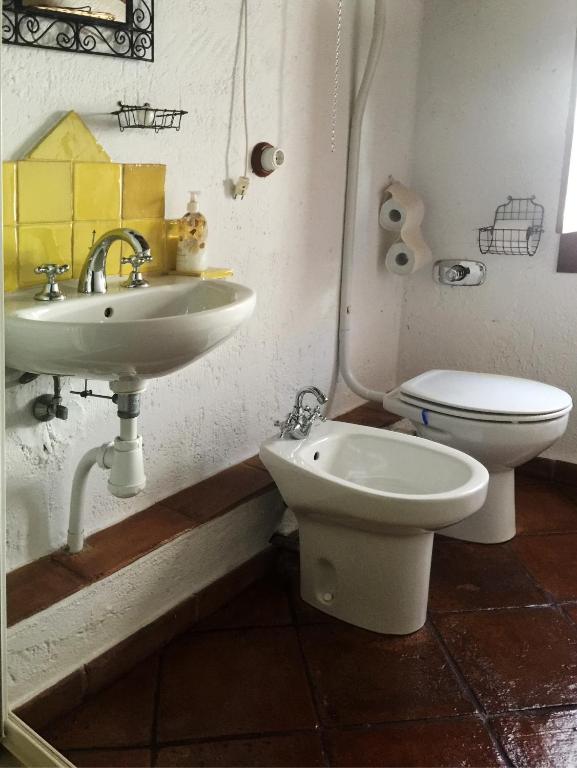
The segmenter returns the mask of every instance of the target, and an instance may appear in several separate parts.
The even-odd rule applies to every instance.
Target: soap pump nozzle
[[[198,213],[199,209],[199,202],[198,197],[199,199],[200,192],[196,191],[192,191],[188,194],[190,194],[190,199],[187,207],[188,213],[193,214]]]

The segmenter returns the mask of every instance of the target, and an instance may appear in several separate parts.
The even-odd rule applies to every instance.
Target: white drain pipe
[[[75,471],[71,493],[67,548],[70,553],[77,553],[83,550],[85,537],[84,526],[84,518],[86,487],[88,476],[93,466],[97,465],[102,469],[111,471],[107,486],[110,493],[119,498],[129,498],[136,495],[146,487],[143,452],[142,437],[138,435],[137,417],[139,412],[139,400],[140,392],[132,393],[119,393],[118,406],[120,421],[120,434],[114,441],[88,451],[80,461]]]
[[[355,232],[359,179],[359,169],[362,127],[368,97],[382,48],[386,24],[386,0],[375,0],[374,13],[373,33],[363,78],[352,110],[349,139],[342,259],[341,277],[338,360],[340,373],[349,388],[363,399],[382,403],[385,392],[369,389],[359,382],[351,368],[352,284]]]

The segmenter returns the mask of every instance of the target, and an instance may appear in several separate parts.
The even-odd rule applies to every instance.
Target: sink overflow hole
[[[319,451],[315,452],[313,457],[315,461],[319,459],[320,455]]]
[[[110,318],[113,314],[114,311],[113,308],[109,307],[104,310],[104,315],[106,318]]]

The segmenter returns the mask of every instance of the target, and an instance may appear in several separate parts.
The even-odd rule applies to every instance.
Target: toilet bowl
[[[472,542],[499,543],[511,539],[516,533],[515,519],[514,468],[533,458],[549,447],[565,433],[572,404],[571,397],[561,389],[535,381],[499,375],[468,372],[433,370],[411,379],[385,396],[383,403],[385,409],[410,420],[421,436],[465,452],[483,463],[491,474],[486,502],[479,511],[465,520],[442,530],[443,535]]]
[[[481,507],[486,497],[488,473],[479,462],[463,453],[418,437],[350,424],[328,421],[314,427],[307,439],[297,440],[276,437],[261,445],[260,456],[299,523],[302,598],[317,609],[355,625],[380,633],[407,634],[420,628],[425,623],[427,604],[432,546],[435,531],[463,520]]]

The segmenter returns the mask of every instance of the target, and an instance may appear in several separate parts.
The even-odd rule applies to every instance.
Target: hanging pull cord
[[[334,73],[334,81],[333,98],[331,120],[331,151],[333,154],[336,150],[336,138],[339,96],[340,86],[340,69],[341,47],[342,27],[343,5],[343,0],[337,0],[337,16],[336,39],[335,50]]]
[[[248,189],[250,180],[248,175],[249,169],[249,159],[250,155],[249,142],[248,107],[247,89],[248,85],[248,0],[242,0],[241,13],[241,17],[243,26],[244,48],[242,84],[243,108],[243,116],[245,140],[245,154],[244,175],[240,176],[234,187],[233,196],[234,200],[238,198],[243,199]]]

